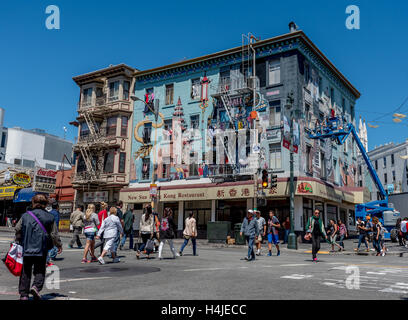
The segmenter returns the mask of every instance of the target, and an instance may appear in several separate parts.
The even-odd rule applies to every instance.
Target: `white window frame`
[[[280,144],[272,144],[270,145],[269,146],[269,168],[272,169],[282,169],[282,148]]]
[[[281,66],[280,59],[275,59],[277,60],[270,60],[268,63],[268,86],[280,84],[281,82]]]

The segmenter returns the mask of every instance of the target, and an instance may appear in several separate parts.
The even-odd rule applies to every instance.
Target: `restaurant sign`
[[[31,178],[28,174],[24,173],[15,173],[12,178],[15,184],[19,186],[26,186],[30,184],[31,182]]]
[[[56,179],[57,171],[49,169],[39,168],[41,167],[36,167],[35,170],[34,176],[33,191],[35,192],[50,193],[50,194],[55,193],[56,183]]]

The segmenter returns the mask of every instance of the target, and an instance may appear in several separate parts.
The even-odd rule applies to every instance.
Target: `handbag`
[[[37,222],[37,223],[43,231],[45,234],[45,248],[48,250],[52,249],[54,246],[53,242],[47,231],[43,225],[33,212],[29,211],[26,212]]]
[[[15,276],[20,276],[23,268],[23,247],[20,245],[16,243],[12,243],[8,252],[6,255],[2,260],[6,266],[9,271]]]
[[[306,233],[306,235],[304,237],[305,240],[309,241],[311,238],[311,233]]]
[[[152,239],[148,239],[150,240],[147,240],[146,244],[145,249],[147,253],[150,253],[154,251],[154,241]]]

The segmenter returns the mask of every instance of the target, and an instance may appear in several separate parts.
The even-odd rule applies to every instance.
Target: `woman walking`
[[[98,214],[98,218],[99,222],[98,227],[97,225],[98,231],[100,229],[102,224],[104,220],[108,217],[107,210],[108,205],[104,202],[101,202],[101,209]],[[100,242],[94,246],[96,247],[95,248],[101,247],[100,248],[101,255],[102,253],[105,241],[103,236]]]
[[[164,211],[160,226],[160,234],[159,257],[160,261],[162,258],[162,252],[164,244],[167,241],[173,254],[173,259],[175,259],[178,255],[174,247],[173,240],[175,237],[176,228],[177,228],[172,217],[173,212],[172,212],[171,208],[165,208]]]
[[[147,241],[153,237],[154,225],[154,217],[152,213],[152,208],[149,204],[145,209],[145,213],[142,216],[140,220],[140,224],[139,228],[140,236],[142,240],[142,244],[138,249],[137,247],[136,258],[138,259],[140,258],[140,254],[144,249],[146,245]],[[149,258],[150,252],[146,252],[147,258],[148,260]]]
[[[330,240],[331,248],[331,252],[334,252],[334,246],[336,245],[339,249],[339,251],[342,251],[343,248],[336,242],[336,238],[338,233],[338,227],[334,220],[332,219],[330,219],[330,223],[328,233],[330,237],[329,242]]]
[[[185,221],[185,228],[183,232],[184,242],[180,249],[179,255],[182,256],[184,248],[185,248],[188,243],[189,240],[191,239],[192,244],[193,248],[193,255],[196,256],[196,242],[197,232],[196,221],[194,217],[193,216],[193,212],[191,211]]]
[[[120,262],[120,259],[116,257],[114,250],[115,240],[117,237],[118,233],[123,236],[123,229],[120,220],[117,216],[117,207],[110,207],[110,214],[102,223],[101,227],[98,232],[97,238],[101,238],[102,233],[105,240],[105,244],[101,256],[97,259],[101,264],[105,264],[104,257],[108,251],[110,251],[114,263]]]
[[[326,239],[328,238],[327,237],[323,223],[322,219],[320,217],[320,211],[316,209],[312,217],[309,218],[308,221],[306,228],[307,230],[307,234],[304,238],[309,239],[311,238],[312,242],[312,253],[313,261],[317,263],[317,254],[320,249],[320,242],[322,235]]]
[[[338,220],[339,236],[339,243],[342,248],[343,251],[344,249],[344,242],[343,240],[348,237],[348,232],[345,224],[340,220]]]
[[[379,256],[381,253],[381,230],[381,226],[380,226],[378,217],[373,217],[372,222],[373,220],[373,245],[375,250],[377,251],[376,256]]]
[[[84,233],[86,237],[86,243],[83,256],[81,263],[86,263],[99,261],[96,257],[94,252],[95,248],[95,237],[97,230],[98,232],[97,226],[99,225],[99,221],[98,216],[95,212],[95,204],[89,204],[85,214],[82,218],[84,226]],[[90,262],[87,258],[88,252],[90,253],[91,258]]]

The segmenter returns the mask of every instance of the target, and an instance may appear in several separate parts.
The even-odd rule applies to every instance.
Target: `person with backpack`
[[[255,211],[250,209],[249,209],[246,216],[243,221],[240,232],[240,236],[245,235],[246,240],[248,243],[248,254],[244,259],[248,261],[254,261],[255,259],[254,243],[256,238],[259,234],[258,222],[257,221],[255,215]]]
[[[196,221],[194,217],[193,218],[193,213],[191,210],[189,213],[189,217],[186,218],[185,223],[185,228],[183,232],[184,242],[180,249],[179,255],[182,256],[184,248],[185,248],[188,243],[189,240],[191,239],[192,244],[193,248],[193,255],[196,256],[196,244],[197,230]]]
[[[320,243],[322,235],[326,240],[328,237],[325,230],[325,229],[323,225],[323,222],[320,216],[320,212],[317,208],[314,212],[313,216],[309,217],[308,222],[306,226],[307,233],[306,234],[305,239],[310,240],[311,237],[312,243],[312,254],[313,262],[317,262],[317,253],[319,252],[320,248]]]
[[[98,216],[95,212],[95,204],[89,204],[87,208],[86,213],[83,215],[82,220],[84,224],[84,234],[86,238],[86,243],[81,263],[97,262],[98,261],[95,255],[95,236],[98,230],[97,226],[100,224]],[[87,257],[89,251],[91,257],[90,262]]]
[[[113,263],[117,263],[121,260],[116,256],[115,249],[115,243],[118,233],[123,236],[123,229],[120,220],[117,216],[117,207],[110,207],[110,214],[102,223],[101,227],[98,232],[97,238],[99,239],[102,235],[105,240],[105,244],[102,253],[98,259],[100,264],[105,264],[104,257],[110,250],[112,260],[113,258]]]
[[[377,251],[376,256],[379,256],[381,253],[381,238],[382,240],[381,233],[381,226],[380,226],[378,217],[373,217],[373,245],[375,250]]]
[[[58,254],[62,253],[62,245],[55,222],[54,216],[45,210],[48,200],[44,194],[37,194],[32,199],[32,210],[24,213],[18,222],[15,228],[15,232],[16,242],[21,244],[23,248],[23,267],[19,282],[19,288],[20,300],[28,300],[30,292],[36,301],[41,299],[40,291],[42,290],[45,281],[46,267],[46,262],[48,250],[55,246],[57,249]],[[30,289],[32,273],[34,276],[33,284]]]
[[[125,213],[123,217],[124,225],[124,235],[122,238],[120,245],[120,250],[122,250],[127,238],[129,238],[129,250],[133,250],[133,230],[134,216],[132,211],[130,207],[130,205],[128,205],[128,209]]]
[[[164,244],[167,241],[171,250],[173,254],[173,259],[180,255],[178,253],[177,255],[175,248],[174,249],[173,239],[175,238],[175,234],[177,231],[177,227],[172,217],[173,213],[171,208],[165,208],[164,210],[162,219],[160,225],[160,237],[159,254],[158,256],[161,261],[162,257],[162,252]]]
[[[345,224],[339,219],[338,222],[338,226],[339,232],[338,230],[339,236],[339,244],[342,248],[343,251],[344,249],[344,238],[347,238],[348,236],[348,232]]]
[[[141,239],[143,243],[137,248],[136,257],[138,260],[140,257],[141,252],[145,249],[148,240],[149,240],[153,238],[154,225],[154,218],[152,213],[152,209],[151,205],[149,205],[145,207],[145,212],[142,216],[140,220],[139,232]],[[146,255],[149,260],[150,250],[146,250]]]

